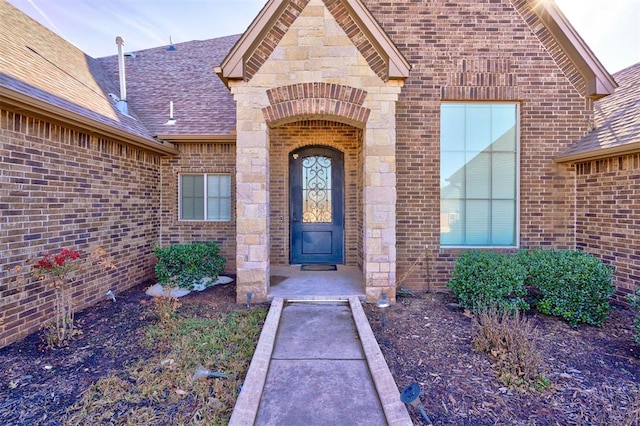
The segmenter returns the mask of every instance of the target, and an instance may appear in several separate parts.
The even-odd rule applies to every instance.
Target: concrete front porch
[[[278,297],[287,300],[348,300],[352,295],[361,299],[365,299],[364,277],[358,267],[352,266],[338,265],[336,271],[302,271],[300,265],[271,266],[270,286],[267,295],[269,300]]]

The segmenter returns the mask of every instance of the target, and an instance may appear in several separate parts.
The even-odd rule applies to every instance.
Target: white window
[[[179,197],[180,201],[179,211],[180,211],[180,220],[229,221],[231,216],[231,180],[229,174],[184,174],[180,176],[180,193]]]
[[[441,223],[440,242],[442,246],[517,246],[518,161],[517,142],[518,138],[517,103],[442,103],[441,108],[440,137],[441,154],[440,159],[440,219]]]

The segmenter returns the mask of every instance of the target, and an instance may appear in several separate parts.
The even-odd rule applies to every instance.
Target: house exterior
[[[624,302],[626,294],[636,290],[640,282],[640,213],[639,209],[640,185],[640,63],[617,72],[614,76],[619,86],[615,93],[596,102],[594,120],[591,131],[555,159],[556,163],[571,165],[575,170],[576,210],[576,248],[592,253],[616,267],[615,283],[618,289],[614,297]]]
[[[343,264],[360,268],[367,297],[376,300],[383,291],[393,300],[398,285],[416,289],[444,290],[456,256],[470,247],[511,252],[521,248],[582,248],[617,266],[616,283],[622,292],[634,290],[638,282],[637,236],[638,130],[631,127],[624,150],[605,150],[613,171],[626,177],[625,182],[604,171],[594,136],[594,107],[614,98],[615,82],[553,3],[530,0],[393,1],[361,0],[270,0],[243,35],[186,43],[99,59],[90,58],[5,2],[0,3],[1,20],[12,24],[0,28],[0,183],[1,346],[34,331],[51,308],[53,294],[38,283],[15,289],[15,266],[63,246],[87,248],[96,243],[112,253],[118,270],[84,278],[74,297],[80,309],[98,301],[107,289],[120,291],[153,277],[153,246],[215,239],[227,260],[226,272],[237,275],[237,298],[242,302],[249,291],[257,301],[267,300],[271,266],[297,264]],[[613,222],[606,217],[616,194],[624,194],[628,201]],[[614,246],[621,223],[627,225],[625,246]],[[126,84],[120,85],[119,59],[124,62]],[[601,207],[595,217],[590,210],[595,202]]]

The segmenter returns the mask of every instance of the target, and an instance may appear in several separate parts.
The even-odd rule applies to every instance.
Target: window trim
[[[516,177],[515,184],[516,188],[515,205],[515,245],[443,245],[441,242],[441,236],[440,211],[442,201],[440,188],[439,187],[438,232],[438,245],[441,249],[462,250],[476,249],[489,250],[521,249],[521,238],[520,234],[521,226],[521,153],[522,149],[521,140],[521,122],[522,118],[521,109],[521,103],[516,101],[499,101],[485,100],[481,101],[465,100],[449,100],[445,101],[441,101],[438,111],[438,151],[439,155],[438,182],[440,186],[442,167],[441,163],[442,153],[442,140],[440,132],[441,126],[441,113],[443,104],[478,104],[482,105],[493,104],[505,104],[514,105],[516,109],[516,173]]]
[[[233,218],[233,193],[232,189],[233,187],[232,174],[227,172],[203,173],[205,172],[185,172],[178,174],[178,210],[177,214],[179,222],[198,222],[219,223],[232,222]],[[204,198],[204,219],[182,219],[182,203],[183,199],[182,194],[182,176],[203,176],[204,178],[203,194]],[[207,213],[208,205],[208,176],[229,176],[229,219],[207,219],[208,215]]]

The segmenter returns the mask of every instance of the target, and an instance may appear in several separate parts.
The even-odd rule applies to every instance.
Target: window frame
[[[231,222],[233,218],[233,194],[232,189],[233,185],[232,178],[232,174],[223,172],[209,173],[187,172],[178,174],[178,221],[183,222],[209,222],[218,223]],[[208,219],[208,201],[210,197],[208,195],[208,176],[224,176],[228,177],[229,185],[229,215],[228,219]],[[183,188],[183,176],[203,176],[203,205],[204,219],[183,219],[183,209],[182,211],[183,197],[182,192]]]
[[[438,141],[439,157],[438,179],[439,183],[439,212],[438,243],[440,248],[445,249],[494,249],[499,250],[520,248],[520,235],[521,213],[520,203],[521,195],[520,177],[521,173],[521,122],[522,118],[521,109],[521,103],[516,101],[481,101],[459,100],[452,100],[450,101],[441,101],[439,111]],[[514,245],[490,245],[482,244],[478,245],[466,244],[442,244],[441,220],[442,210],[442,189],[441,185],[442,173],[442,136],[441,132],[442,120],[442,106],[446,104],[455,105],[494,105],[498,104],[505,105],[513,105],[515,108],[515,116],[516,120],[515,129],[516,134],[515,141],[515,206],[514,219],[515,223],[514,232]],[[464,201],[469,199],[465,196]]]

